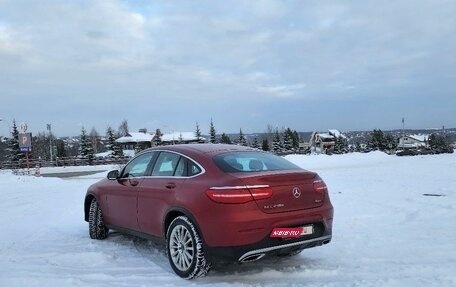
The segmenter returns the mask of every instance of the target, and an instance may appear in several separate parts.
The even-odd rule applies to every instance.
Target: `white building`
[[[152,144],[153,135],[150,134],[146,132],[129,132],[127,135],[119,138],[115,141],[122,145],[123,150],[134,150],[136,145],[139,143],[145,143],[149,148]]]
[[[117,139],[116,141],[122,145],[123,150],[134,150],[136,145],[141,142],[145,147],[150,147],[154,145],[154,138],[155,134],[149,134],[144,128],[138,132],[130,132],[125,136]],[[202,143],[207,140],[203,137],[197,138],[194,132],[173,132],[171,133],[166,133],[162,134],[161,139],[162,144],[167,145],[175,144],[198,143]]]
[[[329,129],[327,133],[314,132],[311,137],[310,141],[309,142],[309,146],[311,147],[311,151],[315,153],[324,153],[331,152],[334,150],[335,142],[336,144],[336,139],[340,137],[341,138],[346,139],[347,137],[339,131],[335,129]]]
[[[164,133],[161,137],[161,141],[165,144],[190,143],[201,143],[206,141],[207,140],[203,137],[197,138],[194,132],[173,132],[171,133]]]
[[[406,135],[399,138],[399,142],[398,147],[404,149],[408,149],[425,147],[428,146],[429,135]]]

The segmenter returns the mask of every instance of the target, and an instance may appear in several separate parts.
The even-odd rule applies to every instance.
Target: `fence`
[[[106,158],[95,158],[90,161],[87,159],[75,157],[66,157],[64,158],[58,158],[54,161],[50,161],[38,159],[29,159],[29,167],[34,168],[37,166],[41,167],[72,166],[97,165],[119,164],[120,165],[125,164],[131,157]],[[19,169],[27,167],[27,163],[25,159],[21,159],[20,161],[16,162],[12,162],[8,161],[0,162],[0,169],[13,169],[11,170]]]

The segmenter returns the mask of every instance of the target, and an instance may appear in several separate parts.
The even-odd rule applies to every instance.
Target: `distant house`
[[[314,132],[311,137],[309,143],[310,149],[311,147],[311,152],[316,153],[329,153],[333,151],[336,143],[336,139],[340,137],[344,139],[348,138],[339,131],[335,129],[329,129],[327,133],[318,132]]]
[[[427,147],[428,145],[429,136],[427,135],[423,135],[419,134],[421,135],[406,135],[399,138],[399,142],[398,147],[404,149],[414,149],[423,147]]]
[[[153,135],[152,135],[145,130],[143,129],[139,132],[130,132],[125,136],[121,137],[116,140],[116,142],[121,144],[123,150],[134,150],[137,144],[140,143],[144,144],[144,146],[148,147],[152,147],[152,143]]]
[[[198,143],[202,143],[206,141],[207,140],[203,137],[198,138],[196,137],[194,132],[174,132],[170,133],[166,133],[161,136],[161,140],[164,145],[179,144]]]

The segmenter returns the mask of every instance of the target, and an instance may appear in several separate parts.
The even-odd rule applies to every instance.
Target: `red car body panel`
[[[102,208],[105,222],[111,224],[133,230],[138,230],[138,225],[136,213],[137,200],[135,195],[137,194],[138,186],[139,185],[133,186],[130,179],[122,179],[117,181],[103,180],[98,188],[98,199]],[[135,179],[135,181],[141,181],[141,179]]]

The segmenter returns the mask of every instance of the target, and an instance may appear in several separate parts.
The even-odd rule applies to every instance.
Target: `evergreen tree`
[[[224,133],[223,132],[220,139],[220,143],[227,144],[232,144],[232,142],[229,136]]]
[[[239,145],[244,146],[248,146],[247,141],[242,131],[242,129],[240,129],[238,141]]]
[[[154,146],[160,146],[162,143],[162,137],[163,135],[160,129],[156,129],[155,135],[154,136],[152,140],[154,144]]]
[[[255,136],[251,145],[251,147],[256,149],[260,149],[260,144],[259,146],[258,138]]]
[[[274,132],[272,147],[272,151],[277,154],[282,152],[283,150],[283,146],[282,144],[280,135],[278,129],[276,129],[275,134]]]
[[[13,120],[13,124],[11,133],[11,137],[8,142],[9,159],[11,162],[18,163],[20,160],[24,158],[24,155],[21,151],[19,145],[19,134],[15,120]]]
[[[111,127],[108,127],[106,135],[108,143],[107,146],[108,150],[112,151],[111,156],[116,158],[118,157],[122,157],[123,155],[123,151],[121,145],[114,140],[116,140],[114,132]]]
[[[428,143],[429,141],[429,145],[432,149],[436,149],[438,148],[440,144],[439,145],[439,140],[437,139],[437,135],[435,134],[431,134],[429,137]]]
[[[299,144],[300,140],[298,132],[295,130],[294,129],[292,136],[293,148],[295,151],[299,150]]]
[[[286,153],[291,153],[293,150],[293,139],[292,141],[293,134],[292,132],[288,127],[283,134],[283,151]]]
[[[269,142],[267,138],[265,138],[264,140],[263,138],[261,149],[264,151],[270,151]]]
[[[362,151],[361,147],[361,143],[360,142],[356,142],[355,145],[355,151],[358,152]]]
[[[56,139],[55,142],[56,147],[57,151],[56,157],[63,158],[67,156],[66,150],[65,149],[65,145],[64,141],[60,139]]]
[[[454,151],[453,147],[451,145],[451,141],[449,138],[442,135],[435,134],[431,134],[428,141],[430,146],[435,152],[440,153],[453,153]]]
[[[212,118],[211,119],[210,126],[210,130],[209,135],[210,133],[210,143],[211,143],[215,144],[216,142],[216,132],[214,124]]]
[[[347,139],[341,136],[338,137],[337,136],[335,140],[334,153],[338,154],[345,153],[348,151],[348,143]]]
[[[88,160],[89,165],[91,165],[93,161],[94,157],[94,154],[91,141],[90,140],[84,127],[82,127],[81,132],[80,138],[79,153],[80,156],[85,159]]]
[[[370,138],[368,142],[368,147],[372,149],[375,149],[383,151],[384,150],[387,148],[387,145],[384,134],[380,129],[375,129],[371,132],[370,137]]]
[[[196,122],[196,125],[195,136],[197,139],[199,143],[200,139],[201,141],[202,135],[198,122]]]
[[[393,135],[389,134],[385,136],[385,147],[389,150],[394,150],[396,149],[398,145],[398,141],[397,140]]]

